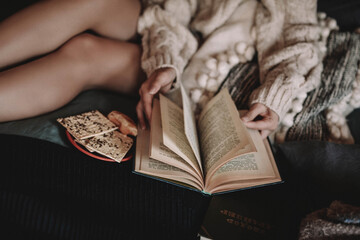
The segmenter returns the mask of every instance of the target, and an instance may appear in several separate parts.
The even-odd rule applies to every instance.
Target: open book
[[[182,108],[161,94],[159,99],[154,99],[150,130],[139,130],[137,140],[134,172],[143,174],[199,190],[206,194],[213,194],[278,182],[282,181],[280,176],[269,145],[268,141],[262,139],[258,131],[247,129],[240,119],[239,113],[226,88],[217,94],[204,108],[196,121],[191,109],[189,100],[183,88],[181,88],[182,94]]]

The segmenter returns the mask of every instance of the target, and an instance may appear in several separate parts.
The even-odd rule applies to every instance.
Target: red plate
[[[115,160],[105,157],[97,155],[94,154],[85,149],[77,144],[74,139],[68,131],[66,129],[66,135],[69,140],[71,143],[73,145],[80,151],[84,153],[89,156],[94,158],[97,159],[110,162],[114,162],[118,163]],[[131,159],[133,156],[133,154],[128,152],[124,158],[123,158],[121,162],[127,161]]]

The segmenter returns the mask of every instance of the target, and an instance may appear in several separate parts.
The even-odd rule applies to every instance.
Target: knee
[[[89,65],[94,64],[101,65],[103,61],[104,63],[111,64],[108,60],[112,60],[116,62],[115,60],[119,59],[125,65],[133,63],[140,60],[141,50],[139,46],[135,44],[113,40],[100,37],[90,34],[85,33],[75,37],[71,39],[62,46],[57,52],[70,59],[75,62],[80,62]],[[123,57],[120,56],[127,56]]]
[[[71,39],[60,48],[57,53],[61,55],[63,59],[66,59],[77,74],[79,74],[82,78],[91,79],[93,85],[103,85],[106,80],[115,76],[127,78],[130,75],[136,75],[140,68],[140,62],[141,50],[139,46],[135,44],[108,39],[89,34],[81,34]]]
[[[131,43],[114,40],[96,36],[88,33],[84,33],[75,37],[71,39],[67,42],[59,49],[59,53],[73,59],[73,60],[82,62],[88,64],[94,63],[95,64],[100,64],[105,59],[104,63],[111,64],[107,60],[111,59],[116,62],[118,62],[114,60],[118,59],[125,64],[130,64],[140,60],[141,50],[139,45]]]
[[[61,57],[69,62],[75,68],[76,68],[79,73],[89,73],[96,63],[97,59],[97,53],[101,52],[102,45],[101,41],[98,37],[91,34],[84,33],[73,38],[66,42],[57,52]]]
[[[101,47],[101,41],[98,37],[91,34],[85,33],[74,37],[68,41],[62,46],[53,54],[55,54],[69,65],[69,71],[78,79],[85,79],[89,81],[95,73],[97,67],[96,64],[98,60],[96,54],[100,51]]]
[[[85,60],[90,58],[88,57],[91,57],[93,51],[100,47],[99,42],[96,36],[89,34],[85,33],[74,37],[68,41],[61,47],[60,48],[58,52],[63,55],[67,57],[79,60]]]

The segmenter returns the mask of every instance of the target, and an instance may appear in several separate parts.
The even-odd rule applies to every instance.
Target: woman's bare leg
[[[48,53],[56,49],[69,39],[74,36],[86,30],[93,30],[106,37],[122,40],[128,40],[135,35],[137,21],[140,11],[140,5],[139,0],[48,0],[41,1],[17,13],[0,23],[0,69],[15,63],[28,59],[28,58]]]
[[[89,34],[82,34],[70,40],[58,50],[44,57],[34,61],[0,73],[0,122],[25,118],[48,112],[56,109],[66,104],[78,94],[82,91],[91,88],[105,88],[124,93],[136,92],[139,86],[140,68],[140,47],[135,44],[117,41],[94,36]]]

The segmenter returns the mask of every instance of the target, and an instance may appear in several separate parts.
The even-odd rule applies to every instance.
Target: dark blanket
[[[328,205],[329,201],[337,199],[356,203],[360,205],[360,197],[358,193],[360,192],[360,145],[346,145],[317,141],[309,141],[307,142],[288,142],[279,145],[279,149],[285,158],[289,168],[287,176],[289,181],[295,182],[300,186],[306,188],[309,193],[309,197],[314,199],[314,207],[324,207]]]
[[[101,161],[93,159],[74,149],[64,147],[45,141],[11,135],[0,135],[1,156],[0,167],[0,239],[72,239],[76,240],[103,239],[196,239],[200,225],[208,205],[209,198],[204,196],[200,193],[131,173],[133,160],[119,164]]]

